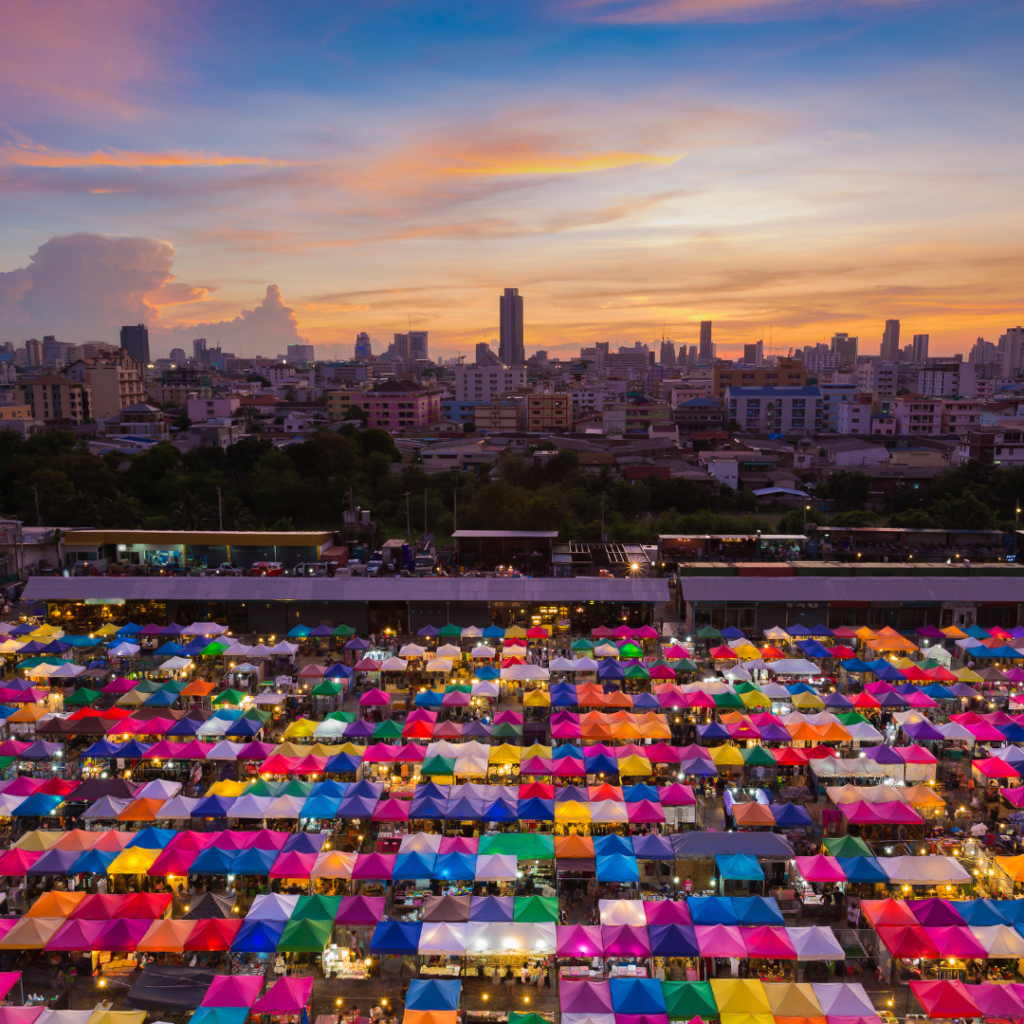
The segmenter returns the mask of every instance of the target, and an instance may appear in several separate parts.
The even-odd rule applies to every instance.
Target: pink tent
[[[393,745],[379,742],[368,745],[365,750],[362,759],[364,763],[371,763],[394,762],[396,759],[396,753],[399,748],[398,745]]]
[[[449,693],[445,693],[442,699],[442,707],[468,707],[471,703],[472,699],[471,694],[460,691],[453,691]]]
[[[317,854],[292,851],[287,851],[280,854],[271,867],[269,874],[269,878],[308,878],[317,858]]]
[[[676,764],[680,763],[681,759],[678,748],[663,742],[659,742],[651,745],[644,748],[644,752],[652,764]]]
[[[252,841],[244,848],[249,849],[274,850],[280,851],[289,837],[288,833],[278,831],[264,828],[255,832]]]
[[[685,695],[686,703],[686,707],[699,708],[715,708],[716,706],[713,697],[709,694],[703,691],[695,691]]]
[[[204,1007],[251,1007],[258,996],[263,983],[262,975],[248,976],[238,976],[216,975],[202,1000],[200,1005]]]
[[[194,739],[181,745],[181,748],[175,756],[181,759],[196,760],[204,760],[214,745],[211,743],[204,743]],[[147,758],[153,758],[152,747],[147,754]]]
[[[360,696],[359,703],[361,707],[372,706],[386,706],[390,701],[391,697],[387,692],[378,688],[375,688],[368,691]]]
[[[600,956],[604,951],[604,947],[601,927],[597,926],[571,925],[556,925],[557,945],[557,955],[569,957],[588,958],[596,955]]]
[[[358,854],[352,874],[353,880],[388,880],[392,878],[396,855],[386,855],[378,853]]]
[[[987,722],[982,721],[975,723],[962,723],[965,727],[975,738],[975,740],[985,742],[991,741],[996,742],[1005,742],[1005,736],[994,726]]]
[[[592,1015],[611,1014],[613,1010],[609,983],[605,981],[562,981],[559,985],[559,1001],[562,1014]]]
[[[94,938],[92,949],[96,951],[113,952],[130,952],[136,949],[138,943],[149,930],[153,920],[143,919],[116,918],[103,923],[103,931]]]
[[[771,959],[797,959],[797,953],[784,927],[760,926],[742,929],[742,936],[747,945],[747,955],[751,957]]]
[[[578,722],[568,722],[552,723],[551,732],[553,739],[569,739],[580,738],[581,734],[581,728]]]
[[[1003,787],[999,791],[1001,796],[1005,797],[1010,804],[1016,808],[1024,808],[1024,787],[1008,788]]]
[[[394,758],[396,762],[407,762],[411,763],[424,761],[426,756],[426,747],[415,743],[408,742],[398,747]]]
[[[0,999],[4,999],[21,977],[21,971],[12,971],[8,972],[0,972]],[[16,920],[11,919],[12,928]]]
[[[151,760],[159,759],[162,760],[180,758],[186,746],[183,742],[172,741],[164,739],[152,745],[146,753],[146,759]]]
[[[662,806],[692,806],[697,803],[691,786],[675,783],[665,787],[659,787],[659,798]]]
[[[947,926],[945,927],[929,927],[929,936],[943,957],[954,957],[987,959],[988,954],[986,949],[974,936],[969,927],[961,926]]]
[[[300,670],[298,674],[299,678],[320,678],[324,677],[326,671],[324,667],[315,663],[311,663]]]
[[[337,923],[352,925],[372,926],[377,924],[381,919],[385,909],[386,897],[373,897],[358,895],[350,897],[343,897],[336,918]]]
[[[4,795],[24,796],[28,796],[32,795],[45,784],[45,780],[24,775],[18,777],[3,788]]]
[[[379,802],[373,812],[372,821],[408,821],[412,802],[393,798],[389,798]]]
[[[668,1014],[653,1014],[649,1013],[639,1014],[627,1014],[615,1013],[615,1024],[669,1024]]]
[[[215,845],[236,850],[241,850],[248,849],[253,842],[255,837],[258,833],[251,830],[238,831],[232,830],[226,830],[217,834],[217,838],[215,842],[207,844],[211,846]]]
[[[354,666],[354,671],[369,672],[375,672],[380,671],[382,662],[369,658],[362,658]]]
[[[904,758],[905,763],[912,764],[938,764],[938,759],[932,753],[919,745],[900,747],[893,748]]]
[[[835,858],[818,854],[814,856],[795,857],[796,865],[802,877],[809,882],[845,882],[847,876]]]
[[[638,802],[626,802],[628,819],[630,823],[660,823],[666,820],[664,812],[660,805],[648,800],[642,800]]]
[[[45,1007],[41,1006],[5,1006],[0,1009],[0,1024],[35,1024],[35,1022],[44,1011]]]
[[[237,760],[257,760],[262,761],[270,756],[275,748],[275,744],[263,741],[251,741],[243,746],[237,756]]]
[[[635,638],[649,640],[658,639],[659,633],[651,626],[646,624],[635,629],[632,634]]]
[[[307,1005],[313,985],[313,977],[281,977],[267,993],[252,1006],[252,1013],[274,1015],[300,1013]]]
[[[673,644],[664,649],[664,657],[675,660],[690,657],[690,651],[686,648],[678,644]]]
[[[439,854],[460,853],[474,856],[478,854],[479,839],[474,837],[453,836],[455,837],[442,837],[439,849]]]
[[[660,900],[662,901],[644,901],[643,906],[648,926],[676,924],[684,924],[688,925],[692,923],[690,910],[686,902],[682,901]]]
[[[531,757],[520,763],[520,775],[548,775],[552,773],[553,769],[552,760],[538,757]],[[579,730],[577,726],[577,736]]]
[[[96,940],[103,930],[105,922],[97,920],[67,920],[49,940],[44,948],[49,951],[79,951],[92,950]]]
[[[748,957],[747,948],[739,928],[735,926],[718,925],[704,926],[697,925],[695,929],[696,939],[701,956],[735,957],[744,958]]]
[[[652,954],[648,935],[647,928],[631,925],[618,925],[616,926],[602,926],[601,931],[606,956],[648,957]]]

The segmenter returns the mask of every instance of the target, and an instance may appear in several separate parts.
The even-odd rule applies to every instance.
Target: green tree
[[[871,478],[865,473],[858,471],[841,471],[831,474],[821,483],[816,492],[819,497],[837,502],[841,508],[847,509],[862,506],[870,497]]]

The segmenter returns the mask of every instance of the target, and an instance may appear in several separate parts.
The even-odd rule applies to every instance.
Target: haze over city
[[[911,0],[564,0],[516,5],[411,3],[273,5],[179,4],[172,9],[111,2],[8,4],[0,47],[0,203],[0,343],[52,334],[69,342],[116,341],[122,324],[148,323],[156,356],[201,336],[241,355],[282,353],[288,343],[312,343],[321,358],[351,357],[357,332],[369,332],[379,353],[398,331],[428,330],[432,356],[452,356],[498,337],[498,293],[513,285],[526,296],[525,348],[565,357],[597,342],[697,345],[700,320],[714,320],[718,354],[731,357],[761,338],[779,354],[847,332],[876,352],[887,319],[900,319],[905,338],[928,333],[932,355],[967,353],[979,336],[993,342],[1022,316],[1021,91],[1012,84],[1024,14],[1018,3]]]

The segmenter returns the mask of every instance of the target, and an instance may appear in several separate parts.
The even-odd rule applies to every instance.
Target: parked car
[[[367,576],[371,577],[375,577],[381,573],[383,563],[379,560],[372,560],[367,563],[366,570]]]
[[[253,564],[250,570],[250,575],[255,576],[281,576],[283,573],[283,564],[279,562],[261,561]]]
[[[243,571],[241,567],[229,562],[224,562],[219,565],[215,571],[215,575],[228,576],[239,576],[243,575]]]
[[[285,575],[301,576],[306,577],[326,577],[330,574],[328,564],[323,562],[317,562],[313,563],[302,563],[298,564],[290,571],[286,570]]]

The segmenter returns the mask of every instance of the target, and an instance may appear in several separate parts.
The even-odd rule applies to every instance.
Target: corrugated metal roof
[[[31,577],[22,596],[26,601],[103,599],[152,600],[184,602],[209,601],[265,601],[564,602],[595,601],[630,603],[667,602],[669,595],[666,580],[656,579],[575,578],[569,579],[531,578],[512,579],[498,578],[296,578],[262,577],[251,578],[153,577],[133,578],[111,577]]]
[[[684,600],[699,602],[755,602],[778,603],[813,601],[904,602],[1024,602],[1024,577],[1005,579],[994,577],[929,577],[908,575],[879,577],[684,577],[679,578]]]
[[[509,539],[558,538],[558,531],[513,531],[491,530],[457,530],[451,535],[457,539],[469,538],[494,539]]]

